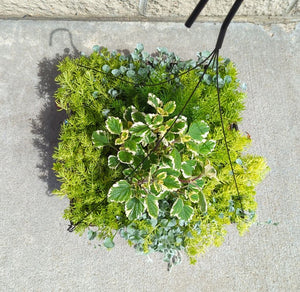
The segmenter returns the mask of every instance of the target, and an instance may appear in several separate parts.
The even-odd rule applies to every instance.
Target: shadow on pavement
[[[56,66],[66,57],[68,56],[72,58],[78,57],[79,52],[75,46],[74,46],[71,32],[68,29],[60,28],[52,31],[49,37],[49,46],[52,46],[52,39],[54,34],[60,32],[60,31],[68,33],[73,54],[69,48],[65,48],[63,54],[58,54],[53,58],[43,58],[38,64],[38,73],[39,81],[36,87],[38,96],[44,100],[43,106],[40,112],[32,122],[32,134],[34,135],[33,142],[34,147],[39,151],[40,162],[37,166],[40,172],[39,177],[47,183],[48,190],[47,193],[50,197],[53,190],[60,187],[60,185],[52,169],[54,161],[52,157],[56,146],[58,145],[58,141],[61,123],[65,120],[66,116],[65,112],[59,111],[54,99],[54,95],[59,86],[55,83],[55,79],[59,73]]]
[[[57,65],[63,58],[70,54],[66,49],[63,55],[58,54],[52,59],[45,58],[40,61],[38,65],[38,72],[39,82],[37,86],[38,96],[44,100],[43,106],[40,112],[32,122],[32,134],[34,135],[33,144],[39,152],[40,162],[37,166],[40,172],[39,177],[47,183],[48,189],[47,195],[51,195],[52,191],[60,185],[52,169],[54,160],[52,158],[54,150],[58,143],[58,140],[60,125],[65,119],[65,113],[61,111],[59,112],[54,100],[54,92],[58,89],[58,85],[55,83],[55,79],[58,74]]]
[[[54,150],[58,143],[59,134],[60,130],[60,126],[66,118],[66,115],[64,111],[57,111],[59,110],[55,103],[54,95],[59,86],[55,83],[55,79],[59,73],[56,66],[66,57],[74,58],[79,57],[80,53],[74,44],[71,32],[67,29],[63,28],[59,28],[52,31],[49,37],[49,46],[52,46],[53,35],[60,32],[67,33],[70,41],[70,45],[71,49],[67,48],[64,50],[63,54],[58,54],[53,58],[43,58],[38,64],[38,73],[39,81],[37,85],[37,90],[38,96],[44,100],[43,106],[40,112],[32,122],[32,129],[31,131],[34,136],[33,140],[33,144],[39,153],[40,159],[40,163],[36,166],[39,170],[39,178],[47,183],[47,194],[51,196],[53,190],[59,188],[60,184],[57,179],[53,170],[52,170],[54,161],[53,157]],[[117,50],[117,51],[126,55],[130,53],[128,50]]]

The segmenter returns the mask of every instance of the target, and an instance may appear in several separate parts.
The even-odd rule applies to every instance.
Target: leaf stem
[[[200,175],[199,175],[194,178],[187,180],[179,179],[180,182],[185,183],[189,183],[194,181],[202,177],[201,173]]]
[[[107,144],[107,146],[111,147],[113,149],[118,152],[120,150],[118,149],[114,146],[110,144]]]

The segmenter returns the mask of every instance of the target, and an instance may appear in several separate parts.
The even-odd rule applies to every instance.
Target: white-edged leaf
[[[197,143],[194,141],[188,141],[186,144],[187,149],[195,154],[197,154],[198,156],[199,152],[199,147],[200,147],[199,143]]]
[[[113,155],[110,155],[108,158],[108,164],[109,168],[114,169],[118,166],[119,162],[117,156]]]
[[[187,122],[183,120],[179,120],[181,121],[177,121],[172,129],[172,131],[173,133],[182,134],[186,132],[188,125],[187,127]]]
[[[165,124],[161,124],[157,129],[157,130],[161,135],[165,134],[165,133],[169,127],[168,128]]]
[[[175,134],[169,132],[165,137],[165,140],[170,143],[171,142],[175,141]]]
[[[204,121],[196,121],[192,122],[189,128],[188,133],[192,138],[193,139],[196,141],[202,142],[204,138],[208,135],[209,131],[209,127],[207,123]]]
[[[178,198],[174,203],[172,207],[170,212],[171,216],[175,216],[182,220],[186,221],[186,222],[190,220],[193,214],[194,210],[191,206],[185,205],[182,199],[180,198]]]
[[[132,113],[137,111],[137,109],[133,106],[131,105],[130,107],[126,108],[126,110],[124,112],[123,116],[124,120],[128,121],[132,121],[131,113],[132,115]]]
[[[152,121],[152,125],[155,125],[156,127],[161,124],[163,123],[163,117],[159,115],[155,115],[155,116]]]
[[[188,126],[187,123],[187,118],[185,116],[181,116],[175,123],[172,127],[170,131],[171,133],[180,134],[184,134],[186,131]],[[171,126],[173,122],[174,119],[172,119],[167,122],[169,122],[168,126]]]
[[[166,103],[163,108],[165,112],[166,111],[168,114],[172,114],[175,110],[176,108],[176,104],[175,101],[170,101]]]
[[[205,166],[205,175],[206,177],[218,179],[217,177],[217,173],[216,169],[211,165],[209,164]]]
[[[148,113],[150,114],[146,114],[145,117],[145,121],[148,126],[150,126],[152,123],[152,119],[158,114]]]
[[[142,157],[146,157],[147,154],[143,148],[141,144],[137,144],[137,147],[136,156],[139,156],[140,160]]]
[[[203,143],[204,144],[199,145],[198,152],[198,153],[203,155],[207,155],[213,151],[215,147],[216,143],[214,140],[208,140]]]
[[[199,180],[198,178],[195,182],[198,188],[202,188],[204,186],[205,182],[201,177]]]
[[[180,175],[180,172],[173,169],[169,167],[161,167],[163,168],[158,168],[160,169],[156,171],[157,176],[160,173],[165,172],[169,175],[177,177]]]
[[[177,198],[173,205],[172,206],[170,213],[173,216],[178,215],[181,211],[184,205],[183,200],[181,198]]]
[[[145,146],[154,142],[157,140],[157,136],[152,132],[151,131],[147,131],[143,137],[142,141],[142,145]]]
[[[117,182],[109,189],[108,196],[109,201],[123,202],[127,201],[131,197],[132,191],[130,184],[126,181],[125,180],[121,180]]]
[[[177,190],[181,187],[181,183],[177,177],[170,175],[166,177],[163,181],[163,188],[166,190],[173,190],[173,191]]]
[[[167,173],[166,172],[163,172],[159,173],[156,177],[157,180],[163,180],[167,177]]]
[[[195,203],[199,201],[199,194],[195,192],[190,192],[189,194],[189,198],[191,202]]]
[[[194,210],[191,206],[185,205],[184,205],[180,212],[179,212],[177,216],[178,216],[178,218],[183,220],[187,222],[188,221],[190,220],[193,215],[194,211]]]
[[[125,150],[133,154],[136,154],[137,148],[137,142],[136,142],[132,140],[127,140],[126,142],[125,140],[124,146]]]
[[[121,145],[125,142],[120,138],[116,138],[115,143],[115,145]]]
[[[127,140],[129,136],[129,131],[127,130],[122,130],[120,137],[123,141]]]
[[[181,156],[179,152],[176,148],[173,148],[173,149],[170,154],[170,156],[169,156],[171,160],[173,165],[173,169],[178,170],[182,169],[181,168]]]
[[[121,121],[118,117],[114,117],[110,116],[111,117],[108,117],[105,123],[107,129],[110,133],[118,135],[121,134],[122,130],[123,130],[123,126]]]
[[[130,132],[136,136],[143,136],[141,137],[145,136],[145,134],[149,131],[149,127],[145,124],[141,122],[137,122],[136,124],[135,122],[129,130]]]
[[[94,131],[92,135],[92,140],[95,146],[100,148],[108,144],[109,144],[109,139],[108,141],[107,133],[101,130],[96,130],[98,131]]]
[[[161,190],[161,184],[160,184],[156,181],[154,181],[152,185],[155,191],[155,192],[159,193]]]
[[[137,198],[132,198],[126,203],[125,207],[125,211],[126,215],[127,216],[129,220],[134,220],[138,218],[143,212],[144,210],[144,206],[141,200]]]
[[[170,142],[165,139],[164,137],[161,142],[164,146],[168,147],[170,144]]]
[[[115,140],[115,145],[120,145],[124,144],[124,142],[128,139],[129,135],[129,131],[127,130],[123,130],[121,133],[120,137]]]
[[[170,194],[170,192],[168,191],[163,191],[159,192],[156,196],[156,199],[159,200],[163,200],[166,196]]]
[[[193,172],[195,169],[197,162],[194,160],[190,160],[182,162],[181,166],[181,170],[182,174],[185,178],[191,177],[193,173]]]
[[[145,117],[145,121],[150,128],[153,129],[157,129],[159,125],[161,125],[163,122],[163,117],[161,115],[155,114],[147,114]]]
[[[173,165],[171,160],[169,156],[169,155],[167,156],[163,156],[161,160],[161,167],[166,168],[173,168]]]
[[[147,103],[156,109],[157,107],[161,107],[163,104],[161,100],[153,94],[151,93],[148,94],[148,99]]]
[[[181,133],[180,138],[181,143],[185,143],[190,141],[191,139],[192,138],[188,135],[186,134],[182,134]]]
[[[166,117],[170,114],[162,108],[161,107],[157,107],[156,110],[158,114],[164,117]]]
[[[118,158],[120,162],[127,164],[132,164],[133,162],[133,158],[134,158],[132,154],[133,153],[128,152],[124,150],[120,150],[117,155]]]
[[[133,170],[132,168],[126,168],[128,169],[124,169],[122,172],[125,177],[130,176],[132,174]]]
[[[158,201],[156,197],[154,195],[150,194],[147,196],[146,197],[146,204],[148,213],[152,218],[156,218],[158,217],[159,209]]]

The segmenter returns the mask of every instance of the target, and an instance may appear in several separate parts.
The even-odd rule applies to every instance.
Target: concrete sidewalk
[[[146,257],[140,256],[121,239],[117,239],[116,247],[109,252],[101,248],[94,249],[87,239],[67,232],[67,223],[61,216],[68,203],[66,199],[61,200],[49,194],[58,185],[51,170],[53,148],[56,144],[60,123],[64,118],[62,114],[57,112],[53,100],[55,89],[56,63],[64,54],[76,50],[89,54],[93,45],[97,44],[113,49],[132,50],[137,43],[143,43],[147,52],[152,52],[159,46],[165,46],[185,58],[195,58],[197,51],[210,50],[214,48],[220,24],[198,23],[188,30],[180,23],[96,22],[0,20],[0,133],[1,137],[0,154],[0,198],[1,212],[0,291],[187,291],[299,291],[300,250],[299,245],[300,136],[300,68],[300,25],[289,34],[276,25],[266,31],[260,26],[249,24],[231,24],[220,54],[234,60],[240,72],[240,79],[248,85],[247,107],[241,129],[250,132],[253,142],[250,152],[265,156],[272,171],[257,190],[258,214],[261,222],[270,218],[276,222],[280,222],[279,226],[254,226],[244,237],[240,237],[234,227],[230,225],[225,243],[219,248],[213,248],[194,266],[189,265],[188,260],[168,273],[159,255],[151,257],[152,262]]]

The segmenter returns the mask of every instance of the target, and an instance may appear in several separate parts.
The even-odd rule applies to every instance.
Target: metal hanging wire
[[[226,135],[224,126],[222,110],[221,111],[220,90],[218,81],[219,79],[219,50],[221,49],[226,33],[228,27],[234,16],[244,0],[236,0],[227,15],[221,27],[215,47],[215,48],[211,57],[214,60],[212,64],[216,63],[216,71],[217,89],[218,105],[222,130],[223,135],[227,154],[232,174],[237,194],[238,199],[240,204],[240,214],[242,219],[246,214],[244,210],[240,193],[239,188],[237,183],[236,174],[234,170],[229,148]],[[209,0],[201,0],[196,7],[186,22],[185,25],[190,28],[202,10],[205,6]]]
[[[219,52],[222,46],[228,26],[244,0],[236,0],[227,15],[221,27],[215,47],[211,54],[206,58],[195,66],[189,69],[175,77],[159,83],[153,83],[141,85],[119,77],[113,76],[115,78],[134,85],[137,86],[157,86],[166,83],[187,73],[197,68],[201,65],[207,62],[207,66],[204,66],[204,70],[191,94],[167,131],[157,142],[155,146],[140,163],[137,167],[135,167],[129,175],[125,179],[130,178],[143,164],[148,158],[159,146],[162,141],[182,114],[202,81],[205,74],[208,68],[211,64],[216,67],[216,80],[218,104],[221,125],[227,154],[233,178],[238,200],[240,204],[240,217],[245,218],[246,213],[244,210],[240,193],[232,161],[228,144],[223,120],[223,116],[221,108],[220,91],[218,79],[219,79]],[[201,0],[197,5],[184,25],[189,28],[192,26],[196,19],[209,0]],[[77,226],[81,223],[101,205],[97,204],[86,216],[76,223],[70,222],[68,229],[69,232],[73,232]],[[103,71],[80,64],[77,65],[81,67],[105,74]]]

